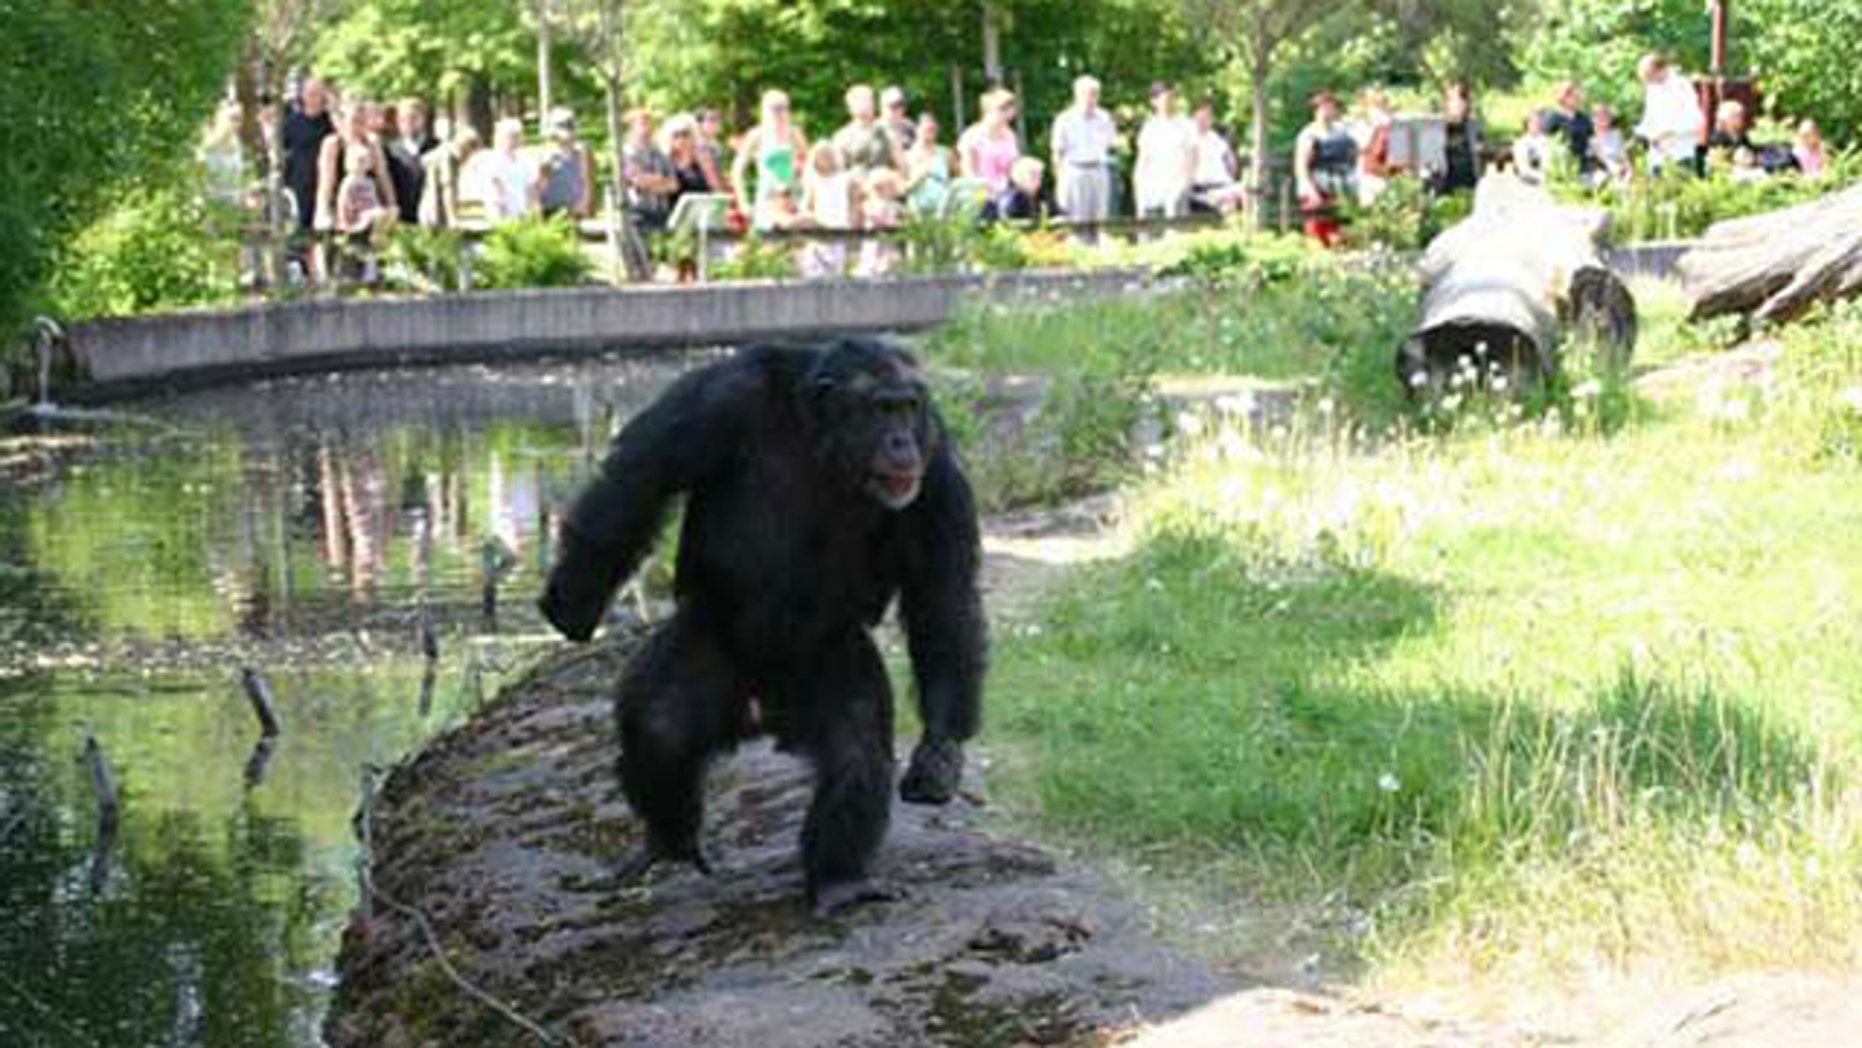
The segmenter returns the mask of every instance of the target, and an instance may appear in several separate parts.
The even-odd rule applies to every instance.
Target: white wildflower
[[[1862,415],[1862,386],[1852,386],[1840,392],[1837,400],[1853,414]]]
[[[1576,386],[1572,391],[1572,396],[1577,399],[1590,399],[1598,397],[1602,391],[1602,383],[1596,379],[1590,379]]]
[[[1183,411],[1178,414],[1175,421],[1177,428],[1184,436],[1193,438],[1202,434],[1204,422],[1200,415],[1189,411]]]
[[[1393,794],[1399,792],[1401,788],[1401,782],[1393,772],[1386,771],[1378,777],[1377,785],[1379,790],[1385,793]]]

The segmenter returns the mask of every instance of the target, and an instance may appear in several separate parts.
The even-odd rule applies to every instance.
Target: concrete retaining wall
[[[596,288],[477,293],[412,299],[338,299],[99,321],[74,327],[70,341],[76,381],[59,391],[62,400],[92,401],[266,375],[317,370],[476,360],[542,352],[704,346],[836,332],[918,331],[946,321],[966,298],[979,295],[1002,300],[1118,294],[1145,287],[1149,276],[1136,271],[1106,271],[638,288]]]

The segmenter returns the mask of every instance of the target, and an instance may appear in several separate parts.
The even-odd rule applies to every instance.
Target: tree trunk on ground
[[[1558,205],[1542,190],[1507,176],[1490,176],[1479,185],[1473,214],[1432,241],[1421,265],[1425,283],[1421,322],[1397,352],[1397,376],[1411,392],[1446,392],[1461,374],[1482,385],[1502,376],[1517,386],[1546,381],[1557,372],[1564,343],[1570,336],[1593,344],[1604,368],[1626,366],[1637,332],[1636,305],[1626,285],[1605,263],[1600,246],[1609,216],[1601,210]]]
[[[1840,300],[1862,293],[1862,185],[1795,207],[1715,224],[1678,262],[1678,272],[1690,303],[1690,319],[1700,320],[1723,315],[1742,315],[1765,324],[1781,324],[1797,318],[1820,302]]]

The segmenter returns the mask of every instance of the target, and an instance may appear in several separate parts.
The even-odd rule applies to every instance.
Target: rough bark
[[[1560,205],[1542,190],[1508,176],[1492,176],[1480,183],[1473,214],[1432,241],[1422,263],[1424,286],[1421,321],[1397,353],[1397,374],[1408,390],[1445,389],[1462,373],[1484,384],[1499,376],[1517,385],[1545,382],[1557,373],[1562,350],[1572,339],[1593,344],[1603,366],[1618,369],[1627,363],[1638,331],[1634,296],[1604,260],[1601,241],[1609,219],[1604,211]]]
[[[1763,324],[1780,324],[1798,318],[1818,303],[1852,297],[1862,291],[1862,185],[1820,199],[1775,212],[1717,223],[1679,261],[1677,270],[1690,303],[1690,317],[1697,320],[1726,315],[1741,315]]]

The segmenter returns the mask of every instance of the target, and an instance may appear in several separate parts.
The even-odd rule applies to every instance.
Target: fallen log
[[[1806,203],[1768,213],[1717,223],[1678,262],[1677,271],[1690,304],[1689,319],[1700,320],[1726,315],[1744,316],[1759,324],[1781,324],[1796,319],[1821,302],[1841,300],[1862,293],[1862,189],[1861,185]]]
[[[1636,302],[1626,285],[1608,266],[1602,249],[1609,216],[1603,210],[1560,205],[1542,190],[1503,174],[1482,180],[1471,215],[1435,238],[1420,263],[1424,284],[1420,323],[1397,351],[1396,374],[1411,393],[1444,392],[1461,376],[1486,386],[1501,377],[1518,387],[1546,382],[1558,372],[1562,348],[1574,339],[1593,343],[1607,369],[1627,365],[1637,334]]]

